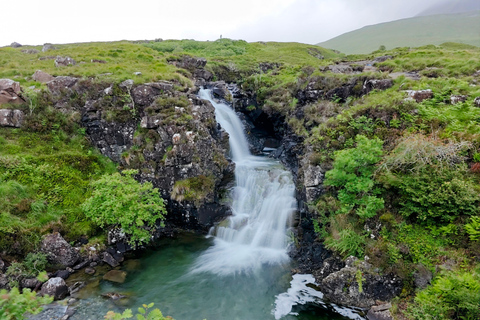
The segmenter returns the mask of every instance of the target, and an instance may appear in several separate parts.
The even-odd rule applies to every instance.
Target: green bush
[[[45,296],[41,297],[37,295],[29,289],[24,289],[22,293],[19,292],[18,288],[13,288],[9,293],[7,290],[0,290],[0,318],[7,320],[17,320],[24,319],[26,313],[35,314],[39,313],[42,310],[41,306],[49,303],[53,301],[53,297]]]
[[[469,236],[470,240],[475,241],[476,241],[480,240],[480,216],[472,216],[469,224],[468,222],[465,226],[465,230],[466,232]]]
[[[407,308],[407,315],[413,319],[437,320],[450,319],[460,319],[471,320],[478,319],[480,310],[480,274],[477,272],[460,271],[462,272],[449,272],[440,276],[435,279],[430,287],[418,293],[414,300],[414,303]]]
[[[148,242],[151,234],[151,229],[155,228],[155,224],[158,219],[163,220],[166,212],[163,200],[160,196],[158,189],[154,188],[150,182],[141,184],[134,179],[133,175],[139,172],[136,170],[124,170],[122,174],[118,173],[105,175],[90,184],[93,189],[92,196],[87,199],[82,205],[85,215],[96,223],[101,227],[112,226],[116,225],[122,228],[129,238],[129,243],[133,245]]]
[[[157,308],[150,311],[148,310],[154,306],[154,303],[150,303],[149,305],[144,304],[142,308],[138,308],[138,312],[136,315],[136,319],[141,320],[175,320],[169,316],[165,317],[162,315],[161,311]],[[132,313],[131,309],[127,309],[122,313],[117,313],[110,311],[105,315],[105,319],[120,320],[129,319],[133,317],[133,313]]]
[[[334,250],[338,252],[344,256],[355,256],[359,258],[363,258],[364,254],[364,250],[366,242],[366,237],[357,233],[351,229],[342,229],[338,235],[338,239],[331,237],[327,237],[325,240],[325,244],[328,249]]]
[[[342,150],[335,152],[334,158],[333,169],[326,173],[324,184],[328,186],[334,186],[338,188],[338,198],[340,202],[340,208],[337,213],[345,213],[354,212],[363,219],[370,218],[376,215],[377,212],[384,207],[384,200],[377,197],[378,191],[375,187],[374,181],[372,177],[375,170],[375,165],[381,159],[383,142],[379,138],[369,139],[362,135],[356,135],[356,147]]]

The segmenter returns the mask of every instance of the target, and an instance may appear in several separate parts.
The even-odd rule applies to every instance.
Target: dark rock
[[[126,279],[127,273],[127,272],[119,270],[112,270],[108,272],[103,276],[103,279],[111,282],[120,283],[124,283]]]
[[[23,46],[19,43],[15,42],[14,42],[10,45],[12,48],[18,48]]]
[[[19,83],[9,79],[0,79],[0,105],[3,104],[7,103],[12,104],[20,104],[25,102],[21,94],[21,88]]]
[[[42,83],[46,83],[53,80],[55,78],[49,74],[44,72],[40,70],[38,70],[32,75],[33,80]]]
[[[24,114],[21,110],[7,109],[0,109],[0,126],[3,127],[12,127],[19,128],[22,126],[24,119]]]
[[[91,62],[94,63],[99,63],[104,64],[108,62],[104,60],[92,59]]]
[[[182,68],[188,70],[192,72],[200,68],[204,68],[208,61],[204,58],[192,57],[193,56],[184,55],[179,59],[170,61],[170,63],[178,67],[178,68]]]
[[[82,288],[86,286],[86,282],[82,281],[78,281],[76,282],[68,288],[70,295],[72,295],[79,291]]]
[[[29,278],[27,279],[22,279],[20,282],[20,286],[21,288],[25,288],[34,289],[38,287],[42,284],[42,282],[35,278]]]
[[[5,262],[1,259],[1,256],[0,258],[0,274],[4,272],[5,272],[6,268]]]
[[[65,280],[68,279],[71,273],[67,270],[59,270],[54,273],[53,277],[59,277]]]
[[[419,264],[416,268],[416,270],[413,275],[414,281],[416,288],[421,289],[425,289],[430,283],[433,277],[433,276],[432,272],[425,267],[426,266]]]
[[[393,86],[393,80],[391,79],[380,79],[382,80],[370,79],[372,80],[367,80],[364,82],[363,89],[363,94],[368,94],[370,91],[375,90],[385,90]]]
[[[70,57],[66,56],[64,57],[58,56],[55,60],[55,66],[57,67],[61,67],[65,66],[74,65],[76,64],[76,61]]]
[[[45,43],[42,48],[42,52],[46,52],[47,51],[57,49],[50,43]]]
[[[62,267],[70,267],[74,265],[80,258],[80,256],[76,250],[69,244],[68,244],[58,232],[53,233],[44,237],[41,243],[41,249],[47,256],[49,262],[54,265]]]
[[[347,64],[339,63],[341,64],[329,65],[327,69],[334,73],[345,74],[352,74],[353,72],[353,68],[349,65],[351,64]]]
[[[44,57],[38,57],[40,58],[38,60],[42,61],[47,60],[54,60],[58,57],[56,56],[42,56]]]
[[[259,63],[259,68],[263,73],[267,73],[268,71],[278,69],[281,65],[281,63],[269,62],[261,62],[263,63]]]
[[[54,300],[61,300],[65,298],[69,293],[69,290],[64,280],[65,279],[63,279],[59,277],[55,277],[48,280],[47,282],[43,284],[40,292],[44,295],[48,295],[54,297]]]
[[[315,200],[320,196],[323,191],[323,186],[324,170],[319,166],[315,166],[308,164],[304,172],[304,179],[303,184],[305,188],[306,196],[306,201],[311,202]]]
[[[433,98],[433,94],[432,90],[428,89],[426,90],[407,90],[408,98],[416,101],[417,102],[421,102],[424,100]]]
[[[106,252],[104,252],[102,260],[109,265],[114,268],[120,265],[118,261],[114,259],[114,258],[110,253]]]
[[[402,280],[392,274],[386,275],[381,275],[373,271],[371,265],[366,262],[351,257],[347,259],[345,267],[336,272],[331,273],[321,281],[321,288],[326,298],[336,304],[354,306],[364,308],[368,308],[374,305],[377,300],[384,301],[389,301],[400,293],[402,289]],[[360,274],[361,280],[358,279]]]
[[[112,255],[112,256],[115,260],[119,262],[123,262],[124,260],[124,255],[120,252],[111,247],[110,247],[105,251],[107,252]]]
[[[9,281],[6,275],[2,273],[0,273],[0,289],[10,289],[9,285]]]
[[[173,91],[173,84],[169,82],[163,81],[162,82],[150,83],[143,84],[138,86],[133,89],[131,93],[133,98],[136,105],[143,106],[148,106],[153,103],[154,100],[160,95],[164,93]]]
[[[89,265],[90,261],[88,260],[86,260],[78,264],[73,267],[74,270],[79,270]]]

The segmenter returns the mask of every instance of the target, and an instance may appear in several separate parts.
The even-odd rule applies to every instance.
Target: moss
[[[215,182],[214,176],[207,176],[201,175],[196,177],[190,178],[184,180],[176,181],[171,194],[172,199],[179,201],[190,201],[194,202],[197,206],[210,195],[214,192]]]

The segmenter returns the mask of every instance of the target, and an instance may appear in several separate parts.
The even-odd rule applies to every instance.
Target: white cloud
[[[19,0],[2,3],[2,18],[0,22],[0,45],[8,45],[15,40],[23,44],[64,43],[75,42],[150,39],[160,38],[169,39],[183,39],[214,40],[221,36],[252,41],[292,41],[310,43],[316,43],[348,31],[367,25],[412,16],[430,5],[441,0],[423,0],[420,5],[418,0],[247,0],[240,1],[224,0],[162,0],[140,0],[132,1],[116,0],[77,0],[71,1],[49,0]]]

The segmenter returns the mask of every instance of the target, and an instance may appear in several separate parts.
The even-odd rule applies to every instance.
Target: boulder
[[[153,83],[147,83],[136,87],[132,89],[131,94],[134,100],[135,105],[144,106],[148,106],[154,101],[156,97],[163,93],[173,91],[173,84],[169,82],[165,81]]]
[[[450,101],[452,105],[465,102],[467,100],[467,96],[463,95],[453,95],[450,97]]]
[[[38,70],[32,75],[33,80],[42,83],[46,83],[50,81],[54,80],[54,77],[49,74],[44,72],[40,70]]]
[[[380,63],[393,58],[393,56],[387,55],[383,55],[385,56],[376,57],[373,61],[377,63]]]
[[[4,272],[5,272],[6,268],[5,262],[1,259],[1,256],[0,258],[0,274]]]
[[[23,279],[20,281],[20,285],[23,289],[24,288],[34,289],[41,286],[42,282],[35,278],[29,278],[27,279]]]
[[[68,295],[69,291],[64,279],[63,279],[59,277],[55,277],[50,279],[45,283],[42,285],[41,290],[41,294],[46,295],[48,295],[54,297],[54,300],[62,300]]]
[[[433,98],[433,93],[431,89],[426,89],[428,90],[407,90],[408,98],[409,99],[415,100],[417,102],[421,102],[424,100]]]
[[[55,66],[58,67],[73,65],[77,64],[76,63],[76,61],[70,57],[66,56],[64,57],[58,56],[55,60]]]
[[[7,103],[12,104],[20,104],[25,102],[25,101],[21,95],[21,88],[19,82],[14,81],[9,79],[0,79],[0,105],[3,104]]]
[[[46,52],[47,51],[57,49],[50,43],[45,43],[42,48],[42,52]]]
[[[71,274],[70,271],[66,270],[59,270],[54,273],[54,277],[59,277],[65,280],[69,278],[70,274]]]
[[[23,122],[24,118],[24,114],[21,110],[7,109],[0,109],[0,126],[5,127],[11,127],[20,128]]]
[[[109,253],[108,252],[104,252],[102,260],[113,268],[114,268],[120,265],[118,261]]]
[[[19,43],[15,42],[14,42],[10,45],[12,48],[18,48],[23,46]]]
[[[480,97],[476,97],[474,100],[474,106],[479,107],[480,107]]]
[[[433,277],[433,276],[432,272],[425,267],[426,266],[419,264],[416,268],[416,270],[413,275],[415,286],[416,288],[421,289],[425,289],[430,283]]]
[[[391,79],[378,79],[380,80],[374,79],[370,79],[372,80],[366,80],[363,85],[363,94],[368,94],[370,91],[375,90],[385,90],[393,86],[393,80]]]
[[[78,79],[74,77],[64,76],[57,76],[59,77],[55,77],[52,81],[47,82],[47,87],[52,94],[58,96],[59,94],[60,96],[63,91],[71,89],[78,81]]]
[[[329,65],[328,68],[331,72],[341,74],[352,74],[354,70],[353,69],[349,64],[336,64],[334,65]]]
[[[119,270],[112,270],[108,272],[103,276],[103,278],[104,280],[117,283],[124,283],[127,275],[127,272]]]
[[[48,261],[54,265],[62,267],[70,267],[76,264],[80,257],[77,251],[69,244],[68,244],[58,232],[53,233],[44,237],[41,243],[41,250],[47,255]]]

